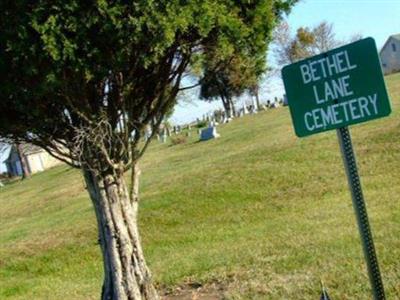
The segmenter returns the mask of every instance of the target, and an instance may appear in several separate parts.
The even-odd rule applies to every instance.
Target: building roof
[[[390,37],[394,38],[395,39],[400,40],[400,32],[399,34],[391,35]]]
[[[386,46],[390,40],[392,38],[400,41],[400,33],[398,34],[390,35],[388,39],[387,39],[385,43],[381,49],[379,53],[381,54],[382,52],[386,47]]]
[[[24,144],[22,144],[21,147],[22,154],[27,155],[44,151],[43,149],[35,145],[26,143]]]
[[[11,150],[12,146],[5,144],[0,144],[0,162],[2,162],[4,163],[7,158],[8,160]]]

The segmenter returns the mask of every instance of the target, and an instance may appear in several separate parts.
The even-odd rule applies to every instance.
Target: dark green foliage
[[[203,128],[207,126],[207,122],[205,121],[201,121],[197,123],[196,126],[196,127],[200,129],[201,128]]]
[[[258,83],[261,76],[265,70],[265,52],[249,54],[244,55],[240,54],[232,54],[232,56],[224,60],[219,60],[216,58],[214,53],[208,54],[207,61],[205,65],[205,73],[200,92],[200,96],[202,99],[210,101],[216,98],[229,99],[238,96]]]
[[[136,215],[131,218],[127,203],[137,207],[139,170],[136,164],[157,132],[164,117],[172,110],[181,89],[181,81],[186,72],[200,70],[199,74],[204,74],[204,63],[210,48],[217,61],[226,61],[234,55],[241,58],[266,51],[271,31],[280,15],[296,1],[250,0],[140,0],[135,1],[117,0],[80,1],[76,0],[10,1],[0,1],[0,138],[17,142],[26,141],[41,146],[55,156],[74,166],[83,168],[88,189],[95,208],[99,229],[100,242],[104,260],[105,278],[102,293],[102,299],[113,299],[120,295],[137,294],[132,287],[139,289],[143,299],[157,298],[140,248],[137,231],[127,230],[128,224],[133,225]],[[119,256],[114,259],[109,250],[116,246],[126,244],[128,239],[137,254],[130,265],[124,265],[123,279],[112,275],[122,264]],[[124,222],[117,228],[113,219],[119,217],[119,209],[111,218],[112,210],[107,204],[123,202]],[[129,193],[122,174],[134,165]],[[146,143],[141,137],[146,133]]]
[[[141,153],[136,151],[145,126],[157,127],[167,112],[171,111],[179,91],[182,75],[192,63],[192,69],[207,59],[207,49],[212,49],[212,55],[220,61],[228,61],[233,55],[241,60],[256,53],[265,53],[272,30],[282,12],[288,11],[295,1],[183,1],[179,0],[157,1],[58,1],[33,2],[29,1],[2,1],[0,5],[0,92],[2,117],[0,123],[0,135],[4,138],[30,141],[43,147],[58,157],[86,162],[83,154],[103,153],[96,160],[103,161],[121,162],[128,168],[133,155],[137,159]],[[80,142],[86,146],[76,151],[76,135],[91,131],[107,132],[94,142],[88,138]],[[213,76],[212,71],[208,68],[203,74]]]

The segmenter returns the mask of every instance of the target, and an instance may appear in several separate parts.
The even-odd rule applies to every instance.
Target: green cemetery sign
[[[290,110],[297,136],[302,137],[321,132],[371,120],[390,115],[391,109],[383,77],[375,42],[372,38],[367,38],[313,57],[294,63],[283,68],[282,74]]]
[[[364,253],[373,294],[375,300],[385,300],[385,294],[368,218],[349,130],[348,125],[364,122],[389,115],[391,110],[382,73],[375,43],[371,37],[350,44],[290,65],[285,67],[282,71],[288,102],[296,133],[300,137],[333,129],[337,129],[337,133],[348,180]]]

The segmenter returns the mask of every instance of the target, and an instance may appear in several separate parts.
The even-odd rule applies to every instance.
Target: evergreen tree
[[[80,1],[76,0],[10,1],[0,1],[0,112],[0,136],[12,142],[28,142],[42,147],[55,157],[82,171],[97,219],[100,244],[104,262],[104,280],[101,299],[158,299],[144,258],[137,226],[137,218],[139,199],[139,162],[151,139],[143,142],[144,131],[150,126],[154,135],[167,112],[174,106],[178,93],[184,88],[181,84],[184,73],[198,61],[203,61],[210,46],[215,48],[222,62],[230,58],[233,52],[242,56],[266,51],[271,32],[281,14],[289,10],[296,0],[139,0],[133,1],[115,0]],[[126,183],[124,173],[131,169],[130,185]]]

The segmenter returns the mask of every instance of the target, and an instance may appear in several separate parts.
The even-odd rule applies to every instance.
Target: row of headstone
[[[221,110],[217,110],[210,114],[203,114],[201,121],[198,117],[195,122],[199,124],[203,122],[207,122],[208,126],[207,128],[197,130],[200,137],[200,140],[207,140],[221,136],[217,132],[217,125],[222,124],[228,123],[233,119],[225,111]],[[259,106],[257,102],[253,100],[252,104],[248,105],[244,103],[240,109],[236,109],[234,116],[237,117],[241,117],[248,114],[255,114],[259,111],[278,107],[287,105],[287,100],[284,94],[284,98],[279,99],[275,97],[272,103],[269,99],[266,104],[262,104]],[[163,128],[158,136],[158,138],[162,143],[166,142],[168,137],[172,134],[178,134],[182,133],[182,126],[178,125],[172,127],[172,129],[166,126]],[[186,135],[189,137],[191,136],[191,125],[188,123]],[[148,139],[151,135],[151,131],[145,133],[145,139]]]
[[[199,131],[200,139],[201,141],[205,141],[211,139],[220,137],[217,131],[217,125],[220,123],[226,123],[230,122],[233,118],[228,117],[224,111],[218,111],[219,118],[217,122],[215,115],[207,115],[209,114],[203,116],[203,121],[208,121],[208,127]],[[237,112],[236,117],[241,117],[248,114],[255,114],[261,109],[258,105],[254,100],[253,103],[247,106],[244,102],[242,108],[236,111]],[[265,109],[270,108],[275,108],[281,106],[284,100],[279,100],[275,97],[274,102],[270,104],[270,101],[267,101],[267,106],[262,107]]]
[[[254,100],[253,103],[249,105],[243,104],[242,108],[239,111],[238,116],[241,117],[247,114],[256,114],[258,111],[272,108],[276,108],[281,106],[285,106],[287,105],[287,101],[285,102],[284,98],[279,99],[275,96],[274,101],[267,100],[266,104],[262,103],[259,107],[258,105]]]
[[[212,113],[204,114],[201,120],[197,118],[197,124],[199,124],[203,122],[206,122],[208,125],[210,122],[222,124],[227,123],[228,123],[233,119],[225,111],[220,109],[221,110],[217,110]]]
[[[228,115],[225,111],[220,111],[217,121],[218,123],[222,124],[229,123],[233,118]]]
[[[203,114],[202,120],[203,122],[207,122],[211,121],[212,116],[211,118],[210,114],[206,113],[208,114]]]
[[[159,129],[159,133],[157,135],[158,142],[159,141],[163,143],[166,143],[168,138],[172,135],[175,135],[182,134],[184,126],[187,129],[187,130],[185,134],[189,137],[191,136],[191,132],[190,132],[192,128],[191,124],[186,124],[188,125],[183,126],[181,125],[177,125],[170,127],[163,124],[161,124]],[[145,132],[145,141],[150,137],[151,133],[150,134]]]
[[[174,126],[172,128],[172,133],[175,134],[180,134],[182,130],[182,126],[178,125]]]
[[[241,109],[240,108],[237,114],[238,117],[241,117],[248,114],[254,114],[258,113],[259,109],[260,109],[256,103],[255,102],[251,103],[253,104],[247,105],[244,103]]]

